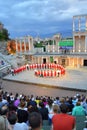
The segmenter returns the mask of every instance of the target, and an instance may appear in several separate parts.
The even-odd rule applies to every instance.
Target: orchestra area
[[[65,75],[65,69],[62,65],[51,63],[53,64],[27,64],[18,68],[16,68],[11,70],[12,76],[13,76],[24,71],[28,70],[29,71],[33,70],[34,71],[34,75],[40,77],[59,77],[63,75]]]

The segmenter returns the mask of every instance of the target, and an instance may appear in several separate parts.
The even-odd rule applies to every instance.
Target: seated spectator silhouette
[[[48,120],[48,109],[46,108],[45,107],[43,102],[40,102],[39,105],[40,106],[39,111],[42,117],[42,120]]]
[[[2,95],[0,93],[0,110],[4,104],[2,101]]]
[[[42,128],[42,118],[40,114],[36,112],[32,112],[29,116],[29,123],[32,130],[41,130]]]
[[[6,105],[4,106],[0,109],[0,116],[1,114],[0,119],[1,120],[3,121],[0,121],[1,125],[0,124],[0,129],[3,130],[11,130],[11,128],[7,118],[8,111],[9,111],[7,106]],[[4,121],[4,125],[3,123]],[[1,128],[2,126],[2,129]]]
[[[0,115],[0,129],[3,130],[7,130],[8,127],[7,126],[5,123],[4,117]]]
[[[73,116],[80,116],[85,115],[85,111],[80,102],[79,100],[76,104],[77,105],[73,108],[72,113]]]
[[[67,112],[68,108],[66,104],[61,104],[60,108],[61,112],[60,114],[55,114],[52,119],[52,130],[70,130],[74,129],[75,125],[75,117],[71,116],[73,115],[68,115]]]
[[[22,99],[21,99],[20,103],[20,107],[19,105],[17,112],[18,120],[19,123],[25,122],[25,124],[28,120],[28,113],[26,109],[26,102]]]
[[[15,111],[10,111],[9,113],[8,111],[8,116],[7,117],[9,122],[12,129],[14,129],[14,125],[16,124],[17,120],[17,115]]]
[[[53,107],[53,111],[50,115],[49,120],[49,126],[52,122],[52,117],[56,114],[60,113],[60,107],[56,104],[54,104]]]
[[[87,117],[87,96],[82,103],[82,105],[84,109],[86,115]]]
[[[28,125],[24,122],[21,123],[17,122],[17,116],[16,112],[12,111],[11,110],[8,114],[8,120],[12,129],[13,130],[21,130],[19,129],[24,130],[29,130],[29,129]]]

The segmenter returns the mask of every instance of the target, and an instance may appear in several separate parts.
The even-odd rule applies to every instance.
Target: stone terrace
[[[58,88],[62,89],[73,90],[83,91],[87,91],[87,68],[77,68],[75,69],[71,68],[67,68],[66,71],[66,75],[61,77],[51,78],[45,77],[47,78],[41,77],[37,77],[34,75],[34,71],[33,70],[31,71],[26,70],[26,71],[20,73],[14,76],[10,75],[12,74],[6,76],[5,78],[4,76],[4,80],[7,80],[21,83],[28,84],[38,85],[46,87]]]

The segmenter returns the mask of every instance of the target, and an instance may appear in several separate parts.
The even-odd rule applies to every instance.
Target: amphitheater
[[[26,70],[13,76],[10,74],[6,75],[2,80],[2,87],[4,91],[7,91],[15,93],[19,92],[20,94],[23,93],[28,95],[32,94],[37,95],[56,96],[72,96],[76,94],[76,93],[87,94],[87,81],[86,83],[87,77],[87,68],[66,68],[66,74],[62,76],[58,77],[39,77],[35,76],[34,71],[35,70]]]
[[[21,93],[30,94],[56,96],[67,96],[75,95],[77,93],[82,93],[87,94],[87,81],[86,83],[87,77],[87,29],[87,15],[76,15],[78,16],[73,16],[73,40],[62,40],[60,34],[54,35],[52,39],[52,44],[48,43],[43,46],[45,47],[37,47],[37,49],[34,45],[34,38],[30,36],[15,39],[15,41],[16,55],[4,55],[0,54],[0,57],[5,61],[6,61],[5,65],[2,70],[2,68],[0,68],[0,77],[4,76],[4,78],[1,78],[2,85],[3,90],[12,92],[16,93],[17,92]],[[3,74],[7,72],[8,66],[11,70],[11,66],[15,66],[16,67],[21,64],[22,66],[27,61],[31,63],[38,64],[44,63],[43,64],[55,63],[56,64],[57,63],[64,66],[66,71],[65,75],[57,77],[39,77],[35,76],[34,71],[35,70],[27,70],[17,74],[13,76],[11,74],[5,75]],[[84,32],[82,29],[81,22],[78,18],[84,19],[85,17],[86,21],[84,23]],[[78,19],[78,31],[77,33],[77,29],[75,25],[75,20]],[[65,46],[66,43],[69,43],[70,46]],[[22,57],[18,59],[17,55],[21,56]],[[7,68],[7,69],[4,69],[4,67]],[[70,43],[72,43],[72,47],[71,45]],[[5,71],[4,73],[2,72]]]
[[[77,93],[86,94],[87,92],[87,81],[86,83],[87,77],[87,67],[78,68],[66,67],[66,74],[62,76],[58,77],[39,77],[35,76],[34,71],[35,70],[26,70],[22,72],[17,74],[14,76],[11,75],[13,74],[9,74],[0,79],[2,84],[1,85],[4,91],[7,91],[17,93],[15,92],[23,93],[28,95],[29,94],[41,95],[58,96],[71,96],[75,95]],[[4,60],[5,62],[4,66],[0,66],[1,67],[3,68],[7,66],[7,68],[11,66],[11,65],[15,65],[16,67],[16,63],[17,59],[16,56],[6,55],[7,56],[0,54],[0,60]],[[1,74],[1,70],[0,72]]]

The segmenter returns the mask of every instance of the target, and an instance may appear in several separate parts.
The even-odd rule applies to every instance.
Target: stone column
[[[28,35],[28,40],[29,52],[30,50],[30,37]]]
[[[18,52],[18,46],[17,39],[15,40],[16,42],[16,52]]]
[[[34,38],[30,37],[30,51],[33,51],[34,50],[33,43],[33,39]]]
[[[70,67],[70,58],[68,58],[68,64]]]
[[[83,63],[84,61],[82,57],[81,64],[83,67]]]
[[[80,38],[81,38],[79,34],[79,52],[81,52],[81,43]]]
[[[78,56],[77,58],[77,68],[78,66]]]
[[[33,39],[33,37],[31,41],[32,41],[32,52],[34,50]]]
[[[74,18],[73,16],[73,33],[75,31],[75,27]]]
[[[43,63],[43,56],[40,58],[42,59],[41,63]]]
[[[38,65],[39,63],[39,56],[38,58]]]
[[[73,59],[73,67],[74,65],[74,57]]]
[[[87,52],[87,36],[85,36],[85,52]]]
[[[49,41],[48,43],[48,50],[47,50],[49,54],[50,49],[49,51]]]
[[[53,52],[55,52],[54,47],[54,39],[53,42]]]
[[[41,49],[41,50],[43,54],[43,46]]]
[[[79,21],[78,25],[79,32],[81,29],[81,18],[80,16],[78,20],[79,20],[78,23]]]
[[[86,32],[87,30],[87,15],[86,17]]]
[[[75,38],[73,33],[73,54],[75,51]]]
[[[59,52],[59,41],[58,43],[58,54]]]
[[[24,38],[24,43],[25,53],[26,51],[26,45],[25,36]]]
[[[85,52],[87,52],[87,34],[85,37]],[[87,15],[86,17],[86,32],[87,30]]]
[[[22,52],[22,43],[20,38],[20,52]]]

